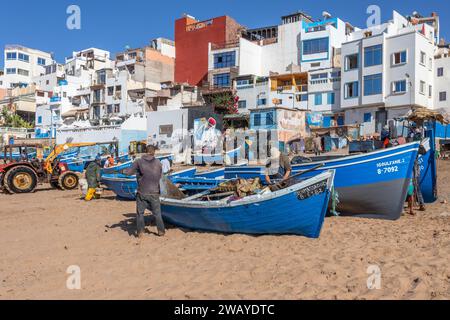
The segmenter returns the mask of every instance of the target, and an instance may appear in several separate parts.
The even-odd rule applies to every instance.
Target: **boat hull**
[[[111,190],[120,198],[128,200],[135,200],[138,184],[135,176],[128,176],[121,174],[102,174],[102,183],[107,186],[107,188]],[[176,172],[169,176],[170,179],[183,178],[193,177],[196,172],[196,168],[191,168],[177,172]]]
[[[325,166],[313,172],[335,169],[336,173],[334,184],[338,195],[337,212],[344,215],[395,220],[400,218],[407,195],[409,182],[412,177],[414,162],[418,154],[419,142],[360,155],[347,157],[323,162]],[[245,178],[251,178],[257,176],[264,177],[264,167],[227,167],[225,171],[225,178],[229,179],[238,177]],[[321,162],[313,162],[308,164],[293,165],[293,175],[316,166]]]
[[[180,227],[196,230],[226,233],[238,233],[259,235],[266,234],[273,234],[278,235],[285,234],[300,235],[313,238],[319,237],[329,201],[334,173],[332,171],[314,177],[295,186],[272,194],[271,198],[258,199],[262,196],[251,196],[238,201],[225,204],[216,202],[193,202],[181,200],[161,199],[162,214],[165,221]],[[323,188],[305,198],[300,195],[313,188]]]
[[[423,142],[427,147],[428,151],[423,155],[419,155],[418,161],[420,172],[419,184],[425,203],[432,203],[436,201],[438,197],[437,186],[437,176],[436,151],[434,140],[434,134],[432,130],[428,130],[427,133],[428,139]]]

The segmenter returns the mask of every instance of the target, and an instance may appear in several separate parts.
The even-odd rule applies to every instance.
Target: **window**
[[[297,94],[296,97],[296,101],[299,102],[308,101],[308,94]]]
[[[382,45],[375,45],[377,46],[366,47],[364,50],[365,67],[368,67],[382,64],[382,62],[383,52],[382,54],[383,49]]]
[[[114,93],[114,87],[108,87],[108,96],[112,96]]]
[[[239,101],[238,104],[238,108],[246,108],[246,102],[244,99],[243,101]]]
[[[266,125],[274,125],[274,118],[272,113],[266,113]]]
[[[47,65],[46,64],[46,60],[42,58],[38,58],[37,61],[38,65],[43,66]]]
[[[397,81],[393,82],[392,91],[394,94],[401,93],[405,93],[406,91],[406,80],[399,80],[401,81]]]
[[[17,73],[17,69],[15,68],[7,68],[6,70],[6,74],[15,74]]]
[[[41,124],[42,122],[42,116],[38,116],[38,124]]]
[[[425,65],[426,58],[426,54],[425,52],[421,52],[420,55],[420,63],[423,65]]]
[[[237,86],[245,86],[250,85],[250,80],[246,79],[248,80],[237,80],[236,83]]]
[[[432,96],[432,85],[429,85],[429,89],[428,94],[431,99]]]
[[[21,69],[17,69],[17,73],[20,75],[25,76],[29,76],[29,71]]]
[[[118,114],[119,112],[120,114],[120,104],[115,104],[114,107],[114,113]]]
[[[159,130],[159,134],[163,134],[166,135],[171,136],[173,132],[173,125],[160,125]]]
[[[406,50],[404,51],[398,52],[393,54],[393,65],[398,65],[405,64],[407,61],[407,54]]]
[[[445,68],[441,67],[437,69],[437,76],[439,77],[443,77],[444,73],[444,69]]]
[[[448,92],[443,91],[445,92],[440,92],[439,95],[439,101],[445,101],[447,100],[447,96],[446,93]]]
[[[267,105],[265,104],[267,104],[267,100],[264,98],[262,99],[258,99],[257,102],[257,106]]]
[[[235,66],[235,62],[236,52],[234,51],[229,51],[231,52],[226,52],[215,54],[214,55],[214,69],[222,68],[231,67]]]
[[[19,53],[18,56],[20,61],[29,62],[29,55],[23,54],[24,53]]]
[[[303,55],[308,55],[322,53],[328,52],[329,48],[329,38],[319,38],[321,39],[317,39],[307,40],[303,41]]]
[[[331,105],[335,104],[335,93],[333,92],[329,92],[327,96],[327,102],[330,106]]]
[[[46,85],[49,85],[50,81],[48,80],[46,80]]]
[[[336,72],[331,72],[330,76],[332,77],[330,78],[337,78],[341,77],[341,71],[334,71]]]
[[[225,74],[220,74],[214,75],[213,79],[214,83],[214,86],[219,87],[226,87],[230,86],[230,74],[228,73],[223,73]]]
[[[372,120],[372,114],[370,113],[364,113],[364,123],[371,122]]]
[[[432,70],[432,66],[433,62],[432,58],[429,58],[428,66],[429,70]]]
[[[254,126],[260,126],[261,124],[261,114],[255,114],[254,117]]]
[[[15,52],[8,52],[6,55],[6,59],[9,60],[17,60],[17,53]]]
[[[346,83],[345,86],[345,98],[347,99],[354,98],[359,96],[359,83],[357,82],[352,82],[350,83]]]
[[[374,74],[376,75],[372,75],[366,76],[364,78],[364,95],[367,96],[381,94],[382,92],[382,74]]]
[[[328,75],[327,73],[321,73],[319,74],[315,74],[311,75],[311,80],[324,79],[325,79],[329,76]]]
[[[322,93],[318,93],[320,94],[315,94],[315,103],[316,107],[318,105],[322,105]]]
[[[113,113],[113,105],[107,105],[106,109],[107,107],[107,113],[109,114]]]
[[[420,92],[421,94],[425,94],[425,90],[426,84],[424,81],[420,81]]]
[[[345,63],[345,69],[346,71],[351,70],[357,69],[359,65],[358,60],[358,54],[354,54],[352,55],[346,56]]]

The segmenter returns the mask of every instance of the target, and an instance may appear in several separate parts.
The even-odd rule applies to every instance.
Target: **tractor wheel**
[[[17,193],[17,194],[24,193],[31,193],[35,191],[37,184],[38,178],[34,170],[26,166],[18,166],[11,169],[5,174],[4,179],[4,186],[8,192],[12,194]]]
[[[79,180],[78,175],[73,172],[68,171],[62,174],[59,178],[58,183],[59,187],[63,190],[73,190],[77,188],[79,183]]]

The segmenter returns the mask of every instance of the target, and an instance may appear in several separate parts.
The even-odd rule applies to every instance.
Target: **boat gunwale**
[[[113,175],[117,175],[117,173],[103,173],[101,177],[102,180],[125,182],[136,181],[137,177],[138,176],[134,175],[127,177],[112,177]],[[193,167],[192,168],[181,170],[169,175],[169,177],[174,178],[184,178],[179,176],[181,174],[186,173],[192,171],[194,171],[194,176],[197,168]]]
[[[345,156],[341,158],[332,160],[311,162],[300,164],[293,164],[291,165],[293,169],[309,166],[321,163],[326,165],[318,170],[333,169],[343,167],[380,160],[389,157],[411,152],[415,151],[420,147],[420,142],[416,142],[408,144],[402,145],[402,147],[417,145],[417,149],[413,148],[410,149],[384,155],[380,157],[373,157],[365,160],[359,161],[351,161],[358,158],[366,157],[371,155],[383,153],[388,153],[389,151],[393,151],[393,148],[389,149],[380,150],[373,152],[358,155],[350,156]],[[264,166],[260,165],[255,165],[251,166],[238,167],[232,166],[227,166],[225,170],[228,170],[227,174],[233,174],[241,168],[249,169],[242,172],[245,173],[250,173],[254,172],[249,170],[253,169],[258,170],[260,174]],[[350,159],[350,162],[348,163],[332,165],[327,168],[327,164],[340,161],[346,161]],[[237,170],[233,170],[234,167]]]

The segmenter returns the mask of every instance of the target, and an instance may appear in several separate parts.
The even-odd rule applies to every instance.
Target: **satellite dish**
[[[329,12],[325,11],[323,11],[322,15],[324,18],[325,19],[330,19],[332,16]]]

